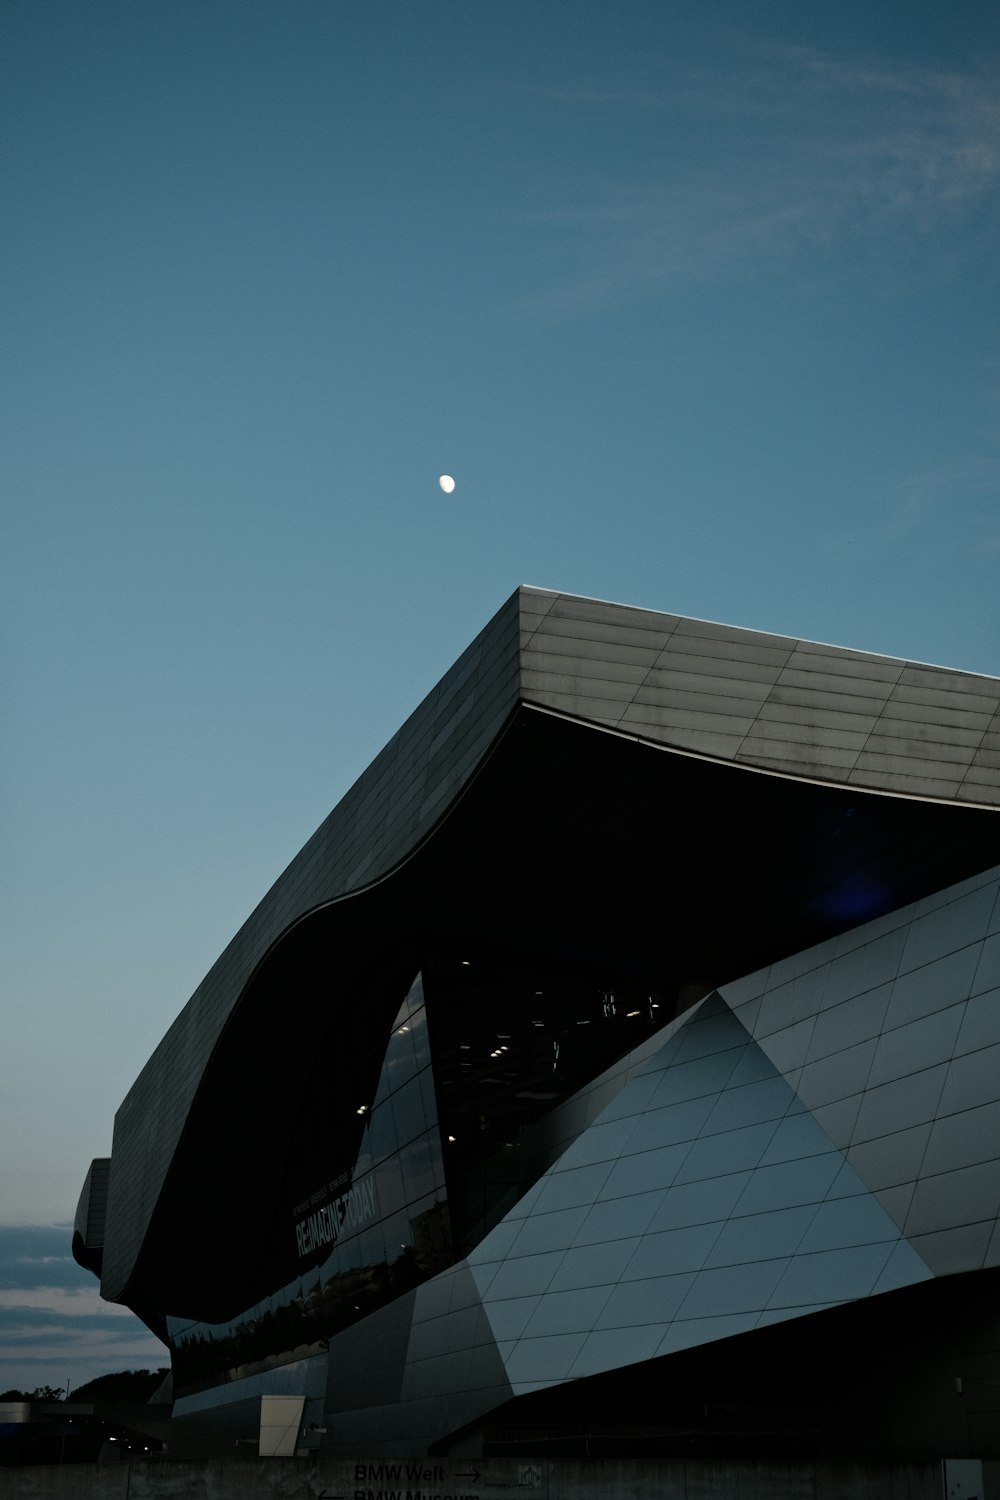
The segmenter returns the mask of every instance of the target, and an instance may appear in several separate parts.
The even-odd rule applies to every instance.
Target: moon
[[[438,482],[441,489],[445,494],[449,494],[453,493],[456,487],[456,482],[454,478],[447,474],[442,474],[439,478]]]

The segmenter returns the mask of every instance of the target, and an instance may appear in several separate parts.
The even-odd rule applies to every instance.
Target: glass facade
[[[235,1381],[323,1351],[334,1335],[441,1271],[475,1245],[547,1167],[545,1122],[558,1105],[671,1018],[673,1007],[647,988],[596,981],[592,974],[534,956],[485,954],[462,956],[428,954],[393,1018],[373,1096],[352,1104],[354,1159],[346,1166],[338,1155],[345,1147],[331,1135],[329,1097],[305,1081],[286,1184],[302,1188],[287,1205],[287,1221],[269,1231],[296,1272],[275,1291],[225,1323],[168,1317],[177,1393],[189,1395],[221,1381]],[[349,1088],[340,1069],[339,1092]]]
[[[550,1164],[551,1144],[546,1124],[554,1109],[673,1017],[675,1006],[661,993],[632,979],[596,974],[593,968],[528,954],[469,951],[466,956],[436,955],[425,966],[453,1238],[458,1256],[471,1250]]]
[[[215,1324],[168,1318],[177,1390],[186,1394],[223,1379],[235,1380],[323,1350],[331,1336],[452,1263],[440,1132],[438,1128],[422,980],[418,974],[395,1017],[373,1099],[355,1107],[364,1124],[354,1165],[317,1184],[311,1193],[290,1206],[286,1233],[299,1259],[298,1275],[231,1321]]]

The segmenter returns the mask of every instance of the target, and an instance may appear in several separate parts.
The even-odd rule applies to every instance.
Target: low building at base
[[[258,1437],[263,1398],[298,1398],[296,1449],[344,1454],[635,1453],[875,1458],[1000,1457],[1000,680],[530,588],[517,590],[349,792],[249,918],[170,1029],[117,1113],[111,1161],[94,1163],[79,1207],[73,1252],[101,1278],[103,1296],[133,1308],[171,1347],[174,1448],[227,1450]]]

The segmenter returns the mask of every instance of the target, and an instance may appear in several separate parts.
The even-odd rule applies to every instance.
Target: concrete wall
[[[417,1460],[409,1464],[376,1460],[224,1459],[201,1463],[149,1462],[0,1470],[0,1494],[7,1500],[209,1500],[460,1500],[672,1500],[869,1500],[943,1500],[945,1493],[943,1467],[936,1463],[883,1465],[631,1460]],[[1000,1463],[984,1463],[982,1500],[1000,1500]]]

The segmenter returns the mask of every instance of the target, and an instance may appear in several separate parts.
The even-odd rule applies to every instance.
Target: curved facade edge
[[[987,794],[987,800],[976,800],[970,795],[961,798],[914,793],[895,785],[873,786],[790,769],[774,764],[758,763],[749,759],[737,761],[728,756],[703,749],[694,749],[667,738],[657,738],[610,723],[601,723],[580,718],[564,709],[524,698],[520,706],[527,711],[551,716],[596,732],[612,736],[668,754],[751,772],[758,775],[845,791],[857,790],[866,794],[951,807],[964,807],[972,811],[995,812],[998,805]]]
[[[1000,679],[673,615],[662,615],[573,596],[533,594],[521,606],[533,627],[525,631],[521,679],[522,701],[673,748],[787,776],[902,796],[1000,808]]]
[[[154,1207],[205,1066],[243,988],[267,952],[306,912],[371,885],[405,860],[460,796],[517,706],[520,635],[519,592],[514,594],[471,644],[335,808],[236,935],[168,1031],[116,1113],[108,1211],[111,1229],[103,1258],[102,1295],[114,1302],[124,1294]]]
[[[108,1190],[111,1162],[111,1158],[98,1158],[93,1160],[86,1176],[75,1213],[72,1252],[76,1261],[97,1276],[101,1275],[106,1229]]]

